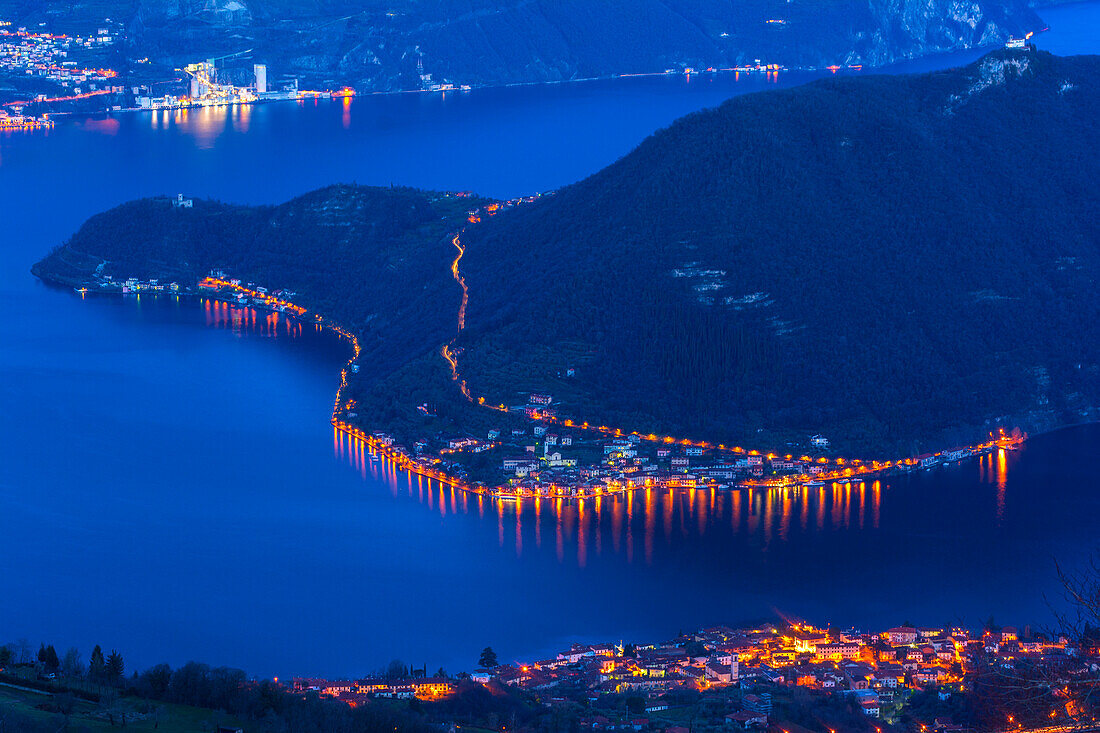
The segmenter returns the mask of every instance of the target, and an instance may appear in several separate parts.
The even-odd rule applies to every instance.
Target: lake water
[[[648,493],[598,502],[506,504],[462,495],[407,475],[335,441],[327,418],[346,347],[327,334],[173,298],[82,298],[34,281],[28,267],[97,211],[136,197],[180,192],[241,202],[272,203],[335,181],[462,189],[504,197],[554,188],[593,173],[675,118],[741,93],[797,83],[813,77],[790,74],[773,83],[754,77],[643,78],[489,90],[453,95],[401,95],[182,113],[125,114],[116,119],[63,122],[49,132],[0,136],[0,302],[4,315],[0,345],[0,641],[20,637],[88,650],[96,643],[123,651],[130,669],[193,658],[268,676],[364,674],[398,656],[409,663],[468,670],[487,643],[507,659],[541,655],[570,640],[651,639],[704,624],[786,614],[834,624],[977,623],[990,615],[1017,624],[1049,620],[1044,593],[1054,597],[1053,558],[1073,563],[1094,547],[1100,514],[1092,462],[1100,446],[1100,426],[1037,437],[1021,451],[877,485],[789,494]],[[1039,44],[1063,53],[1100,51],[1100,2],[1043,11],[1053,29]],[[920,61],[894,70],[913,71],[964,63],[979,53]]]

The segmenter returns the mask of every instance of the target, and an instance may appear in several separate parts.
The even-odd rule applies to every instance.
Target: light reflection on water
[[[205,325],[214,328],[229,328],[237,338],[246,335],[297,338],[302,336],[304,327],[302,322],[297,319],[275,312],[257,309],[250,306],[235,306],[223,301],[204,298],[201,302],[205,317]]]
[[[1051,558],[1070,561],[1094,550],[1100,506],[1093,463],[1100,426],[1088,426],[1030,440],[1023,452],[884,481],[879,489],[822,487],[798,494],[657,492],[579,503],[540,500],[511,504],[456,493],[371,461],[361,446],[334,461],[326,420],[345,354],[341,343],[306,326],[288,339],[285,318],[269,328],[266,313],[220,307],[204,334],[205,308],[144,296],[129,305],[42,287],[27,270],[96,212],[144,196],[185,194],[242,203],[272,204],[337,181],[456,190],[508,197],[556,188],[594,173],[673,120],[738,94],[778,85],[742,75],[738,78],[640,79],[487,90],[455,95],[403,95],[232,108],[203,118],[199,111],[121,114],[115,126],[63,122],[50,131],[0,134],[0,169],[6,214],[0,285],[8,316],[0,358],[0,516],[0,571],[10,603],[0,604],[0,621],[10,634],[84,650],[97,643],[120,649],[134,668],[192,659],[244,667],[252,674],[358,675],[396,656],[466,670],[489,643],[507,660],[551,652],[572,640],[663,639],[677,630],[756,617],[778,607],[819,622],[887,628],[904,620],[977,623],[991,615],[1020,624],[1048,619],[1047,598],[1060,598]],[[1065,53],[1095,52],[1099,2],[1043,11],[1055,29],[1074,27],[1084,44],[1058,49]],[[980,51],[893,69],[916,71],[970,62]],[[58,199],[58,180],[77,182]],[[781,74],[780,88],[801,79]]]
[[[650,566],[662,546],[715,533],[753,538],[764,553],[774,544],[795,541],[817,534],[859,533],[879,530],[884,500],[888,503],[892,480],[836,482],[821,487],[720,489],[647,489],[595,498],[567,500],[535,497],[505,499],[468,492],[445,483],[401,470],[394,461],[358,438],[333,429],[334,455],[373,485],[384,485],[394,498],[409,498],[440,514],[472,514],[495,521],[499,545],[522,557],[526,543],[541,550],[544,534],[552,534],[558,563],[567,563],[566,545],[576,548],[575,565],[585,568],[591,555],[614,554],[634,563],[638,549],[641,561]],[[996,523],[1004,521],[1006,487],[1010,462],[1007,450],[977,458],[981,483],[996,486]],[[895,477],[893,481],[907,481],[906,477]]]

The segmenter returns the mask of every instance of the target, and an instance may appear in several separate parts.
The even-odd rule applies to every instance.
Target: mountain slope
[[[492,404],[519,404],[533,391],[553,394],[561,415],[633,430],[792,451],[822,432],[846,455],[895,456],[972,441],[999,426],[1036,430],[1096,417],[1100,399],[1100,215],[1100,57],[1059,58],[1033,51],[998,51],[965,68],[920,76],[832,78],[798,88],[737,97],[717,108],[691,115],[652,136],[616,164],[547,198],[513,207],[462,230],[460,268],[469,296],[464,329],[455,344],[462,377]],[[388,429],[407,444],[431,435],[477,434],[514,420],[462,400],[438,349],[455,336],[461,290],[449,271],[456,252],[450,237],[482,201],[410,190],[333,186],[275,207],[240,207],[210,202],[176,210],[164,199],[133,202],[90,219],[73,238],[34,268],[42,278],[73,284],[89,281],[102,260],[111,274],[192,281],[214,266],[273,288],[297,290],[294,300],[359,332],[362,369],[349,387],[367,429]],[[439,416],[426,422],[418,405]]]
[[[1003,417],[1032,428],[1081,419],[1100,403],[1100,306],[1095,297],[1100,271],[1099,59],[1002,50],[966,68],[923,76],[824,80],[801,88],[735,98],[714,110],[694,114],[656,134],[619,162],[551,198],[468,230],[463,270],[471,292],[462,362],[474,392],[505,403],[518,391],[550,391],[565,401],[561,412],[626,428],[772,446],[821,432],[859,451],[939,445],[983,433]],[[578,370],[574,380],[555,376],[568,365]]]
[[[277,206],[249,207],[197,200],[192,208],[175,209],[166,198],[133,201],[89,219],[71,239],[33,267],[36,276],[73,286],[87,283],[100,262],[105,262],[103,273],[119,278],[151,278],[191,285],[214,268],[224,269],[233,276],[265,286],[296,291],[294,301],[312,311],[333,318],[361,335],[364,377],[383,375],[417,357],[434,351],[453,334],[459,295],[448,270],[454,251],[449,234],[460,225],[472,200],[413,190],[337,185],[314,191]]]
[[[796,0],[602,0],[425,0],[396,4],[379,0],[160,0],[110,0],[108,15],[127,19],[132,45],[130,56],[174,68],[193,61],[251,49],[253,59],[269,65],[273,80],[283,75],[301,76],[307,88],[349,83],[362,90],[421,88],[419,63],[434,82],[485,84],[548,81],[622,73],[659,72],[667,68],[725,66],[761,59],[767,63],[820,66],[836,63],[877,65],[921,55],[999,43],[1009,35],[1039,30],[1044,24],[1024,0]],[[0,10],[5,3],[25,8],[22,0],[0,0]],[[57,3],[56,12],[77,12],[68,5]],[[250,71],[251,59],[240,62]]]

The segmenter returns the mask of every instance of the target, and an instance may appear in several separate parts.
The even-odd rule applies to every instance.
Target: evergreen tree
[[[91,653],[88,671],[89,679],[98,682],[104,678],[106,664],[101,647],[97,644]]]
[[[40,661],[43,663],[45,668],[48,673],[57,673],[61,666],[59,657],[53,645],[52,644],[44,647],[41,653]]]
[[[499,665],[496,653],[491,647],[488,646],[483,649],[479,657],[478,663],[479,667],[486,669],[496,668]]]
[[[124,668],[123,658],[116,650],[112,650],[105,663],[105,675],[107,680],[112,683],[116,683],[122,679]]]

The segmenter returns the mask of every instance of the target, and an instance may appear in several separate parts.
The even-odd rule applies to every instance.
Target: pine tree
[[[101,648],[97,643],[92,652],[90,658],[88,674],[90,679],[97,682],[102,680],[105,673],[106,665],[103,653]]]
[[[105,673],[107,680],[113,683],[117,682],[122,679],[124,671],[124,664],[122,656],[115,650],[112,651],[106,660],[105,669]]]
[[[45,647],[42,661],[44,664],[46,671],[50,673],[56,673],[60,668],[60,660],[54,646],[52,644]]]
[[[491,669],[498,666],[498,661],[497,656],[493,649],[487,646],[481,653],[478,662],[479,667],[486,669]]]

